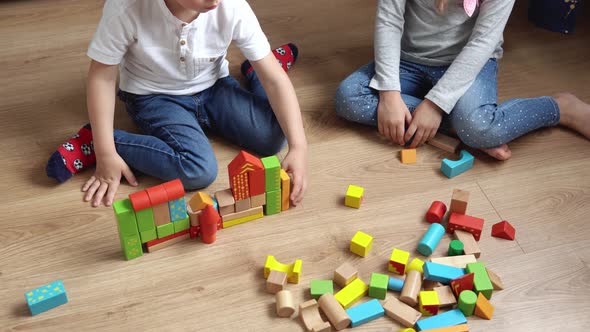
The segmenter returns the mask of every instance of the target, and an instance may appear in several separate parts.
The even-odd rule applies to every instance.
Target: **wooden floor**
[[[310,146],[310,188],[302,205],[288,212],[221,231],[215,244],[209,246],[191,240],[129,262],[123,260],[111,208],[93,209],[81,201],[80,186],[92,172],[86,172],[58,187],[44,175],[44,165],[51,152],[88,120],[85,108],[85,81],[88,63],[85,52],[101,13],[101,1],[79,0],[25,0],[0,2],[0,141],[2,153],[0,179],[0,331],[172,330],[177,331],[303,331],[300,320],[276,318],[273,295],[265,294],[262,267],[268,253],[285,263],[302,258],[304,275],[299,285],[289,285],[298,303],[309,298],[309,281],[331,277],[333,270],[345,260],[359,267],[361,279],[368,281],[371,272],[384,272],[393,246],[416,253],[415,246],[427,225],[422,219],[431,200],[449,201],[453,187],[472,192],[468,213],[485,219],[481,259],[503,277],[508,289],[495,293],[492,302],[497,308],[493,320],[469,319],[473,331],[586,331],[590,304],[590,142],[565,129],[544,129],[517,140],[511,146],[515,155],[508,162],[497,162],[478,154],[474,169],[450,181],[439,172],[440,160],[450,155],[428,146],[419,150],[417,165],[400,165],[398,148],[380,139],[375,130],[346,123],[335,116],[332,98],[339,81],[372,58],[372,35],[375,1],[355,0],[295,1],[250,1],[273,45],[293,41],[300,46],[300,59],[291,75],[301,104]],[[565,89],[590,102],[590,23],[579,21],[577,34],[565,36],[535,28],[526,20],[526,1],[520,1],[506,31],[506,56],[502,62],[499,83],[500,98],[545,95]],[[70,303],[35,317],[28,313],[23,294],[28,290],[57,279],[63,279]],[[211,192],[228,187],[226,166],[238,149],[213,137],[220,167],[219,178],[207,191]],[[358,229],[375,236],[374,248],[367,258],[356,257],[348,251],[349,240]],[[342,198],[348,183],[366,187],[366,201],[359,211],[341,206]],[[506,218],[517,228],[517,240],[512,242],[489,237],[491,225]],[[387,331],[400,327],[390,318],[382,318],[354,330]],[[232,73],[237,75],[242,56],[233,48],[230,55]],[[134,128],[124,112],[116,113],[118,128]],[[116,197],[125,198],[133,190],[123,185]],[[140,178],[142,188],[158,183],[154,179]],[[436,253],[442,255],[449,240],[445,238]]]

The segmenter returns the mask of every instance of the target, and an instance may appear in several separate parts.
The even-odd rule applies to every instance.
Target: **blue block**
[[[184,196],[180,198],[175,200],[173,200],[168,202],[170,217],[171,222],[174,222],[185,219],[188,217],[187,213],[185,197]]]
[[[30,291],[25,294],[25,298],[32,315],[36,315],[68,302],[67,296],[61,279],[54,282]]]
[[[418,321],[415,326],[417,331],[428,330],[438,328],[453,326],[468,323],[463,313],[458,309],[454,309],[444,313],[423,319]]]
[[[441,224],[437,223],[432,223],[429,227],[425,234],[423,236],[418,245],[417,249],[422,255],[426,256],[430,256],[434,251],[445,233],[445,228]]]
[[[423,269],[425,279],[439,282],[447,284],[452,280],[460,277],[466,274],[465,273],[464,269],[431,262],[425,262]]]
[[[388,289],[394,291],[401,291],[403,287],[404,283],[404,280],[392,277],[390,277],[389,280],[388,285]]]
[[[357,305],[346,310],[346,312],[351,320],[351,327],[355,327],[373,320],[378,318],[384,316],[384,309],[380,303],[376,298],[367,302]]]
[[[446,175],[448,178],[452,178],[460,174],[465,172],[473,167],[474,161],[474,156],[465,150],[460,150],[460,159],[455,161],[447,159],[443,159],[441,165],[441,169],[442,173]]]
[[[216,210],[218,211],[219,209],[218,202],[216,198],[215,197],[211,197],[213,201],[214,205],[213,206],[215,209]]]

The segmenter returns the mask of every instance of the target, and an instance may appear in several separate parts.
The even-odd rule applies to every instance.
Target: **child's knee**
[[[354,85],[358,84],[352,80],[350,76],[341,83],[336,91],[335,100],[335,110],[337,115],[343,118],[348,120],[352,120],[354,111],[354,105],[353,101],[358,94],[358,92]]]
[[[261,156],[269,156],[277,154],[286,144],[286,139],[281,129],[275,132],[270,136],[259,140],[256,145],[257,145],[253,151]]]
[[[452,125],[461,141],[468,146],[475,148],[491,148],[501,144],[501,136],[499,132],[500,128],[496,128],[491,124],[486,121],[481,120],[477,115],[465,115],[452,117]]]
[[[181,163],[179,171],[179,177],[186,190],[194,190],[204,188],[212,184],[215,180],[217,176],[218,168],[217,162],[214,156],[198,161],[186,159]]]

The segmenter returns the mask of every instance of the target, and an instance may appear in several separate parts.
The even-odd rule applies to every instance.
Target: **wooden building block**
[[[228,214],[224,216],[222,216],[222,219],[224,223],[237,219],[245,217],[259,214],[263,212],[263,208],[264,207],[260,206],[259,207],[251,208],[239,212]]]
[[[422,314],[418,311],[394,297],[390,297],[383,305],[384,310],[386,315],[396,321],[402,325],[406,327],[413,327],[420,318],[421,318]]]
[[[474,286],[474,273],[468,273],[468,274],[453,280],[450,283],[451,288],[456,297],[457,297],[461,294],[460,293],[466,290],[473,290]]]
[[[462,214],[466,214],[469,199],[470,193],[467,191],[462,190],[458,189],[454,189],[452,195],[450,207],[449,211],[452,212]]]
[[[140,232],[141,244],[142,242],[142,244],[152,240],[157,239],[157,232],[155,228],[150,230]]]
[[[428,280],[438,281],[444,284],[448,284],[452,280],[460,277],[464,275],[465,273],[464,269],[446,265],[430,262],[426,262],[424,265],[424,278]]]
[[[447,232],[451,233],[456,230],[461,230],[466,231],[472,234],[477,242],[479,241],[483,227],[484,223],[484,219],[474,217],[462,214],[454,213],[450,213],[447,228]]]
[[[146,189],[146,191],[150,200],[150,205],[152,206],[162,204],[167,202],[170,200],[168,196],[166,191],[162,185],[158,185]]]
[[[361,298],[367,294],[368,286],[360,278],[356,278],[349,284],[343,288],[338,292],[334,295],[337,300],[346,310]]]
[[[351,320],[351,327],[356,327],[360,325],[368,322],[378,318],[384,316],[385,312],[383,307],[377,299],[374,299],[369,301],[355,306],[350,308],[346,312]]]
[[[433,289],[437,294],[439,299],[440,304],[440,308],[451,307],[458,303],[457,302],[457,301],[451,287],[446,285],[444,286],[440,286]]]
[[[473,314],[477,300],[477,296],[473,291],[469,290],[465,290],[460,293],[458,300],[458,304],[457,307],[459,308],[466,317],[473,315]]]
[[[494,224],[492,227],[491,235],[495,237],[501,238],[509,240],[514,240],[515,238],[515,230],[513,226],[507,221],[501,221],[501,222]]]
[[[486,268],[486,270],[488,274],[488,276],[493,286],[493,289],[496,290],[502,290],[504,289],[504,285],[500,277],[495,273],[488,268]]]
[[[447,251],[448,256],[459,256],[464,254],[464,247],[463,243],[459,240],[454,240],[450,241],[449,246],[448,253]]]
[[[174,179],[176,180],[169,181],[162,184],[161,185],[164,189],[166,191],[167,195],[169,201],[176,200],[180,198],[185,196],[185,192],[184,187],[180,179]]]
[[[244,199],[248,197],[259,195],[265,191],[265,180],[264,167],[260,159],[242,150],[238,154],[228,165],[228,173],[231,191],[235,201]]]
[[[443,286],[443,284],[437,281],[429,280],[425,279],[422,283],[422,288],[425,290],[433,290],[437,287]]]
[[[450,153],[456,153],[458,148],[461,143],[461,141],[455,138],[439,133],[438,133],[426,143],[433,146]]]
[[[280,173],[281,167],[279,159],[275,156],[268,156],[270,157],[260,158],[263,165],[265,174],[265,192],[270,192],[280,190]]]
[[[154,219],[153,210],[151,207],[138,211],[135,212],[137,222],[137,226],[140,233],[141,232],[152,230],[155,230],[155,223]]]
[[[250,197],[250,202],[251,208],[260,207],[262,207],[266,202],[266,193],[263,193],[258,195]]]
[[[389,276],[384,274],[376,273],[372,273],[369,286],[368,296],[371,297],[383,300],[385,299],[388,287],[389,280]]]
[[[186,218],[172,222],[174,231],[174,233],[177,233],[184,230],[188,230],[190,226],[190,224],[189,217],[186,217]]]
[[[411,270],[406,274],[406,278],[399,299],[403,302],[411,306],[416,306],[418,303],[418,296],[421,289],[422,281],[422,275],[419,271]]]
[[[29,310],[33,316],[69,302],[67,296],[62,280],[57,280],[57,281],[50,283],[29,291],[25,293],[25,297]]]
[[[280,291],[283,290],[287,282],[287,274],[284,272],[273,270],[271,270],[267,279],[266,284],[266,290],[268,293],[275,294]]]
[[[474,156],[465,150],[460,150],[460,159],[458,160],[443,159],[441,163],[441,172],[449,178],[452,178],[463,173],[472,168],[475,160]]]
[[[443,202],[439,201],[434,201],[431,205],[425,216],[426,220],[430,223],[441,223],[445,214],[447,210],[446,206]]]
[[[368,254],[372,247],[373,237],[361,231],[357,231],[353,237],[350,244],[350,251],[362,257],[364,257]]]
[[[277,315],[280,317],[290,317],[295,311],[295,306],[293,297],[292,293],[288,290],[281,290],[275,294],[276,307]]]
[[[117,220],[117,225],[119,234],[125,236],[136,235],[139,231],[136,218],[136,213],[133,209],[130,199],[123,199],[114,202],[112,206]]]
[[[167,201],[168,205],[170,218],[171,222],[175,222],[187,218],[187,210],[186,203],[184,195],[183,197],[173,200]]]
[[[354,267],[348,263],[344,263],[334,271],[334,278],[333,276],[334,283],[343,288],[349,284],[358,277],[358,270]]]
[[[484,319],[491,320],[494,312],[494,307],[482,293],[478,293],[477,300],[475,306],[474,314],[479,317]]]
[[[187,212],[188,214],[191,227],[195,227],[199,226],[199,217],[202,212],[202,210],[196,211],[191,211],[193,210],[189,207],[191,206],[187,206]]]
[[[250,197],[248,197],[246,198],[235,202],[235,212],[238,213],[247,210],[251,208],[251,202]]]
[[[266,194],[266,200],[264,208],[264,211],[265,215],[272,215],[277,214],[281,212],[281,193],[280,189],[272,191],[267,191]]]
[[[400,152],[400,159],[403,164],[415,164],[417,158],[416,149],[402,149]]]
[[[422,255],[426,256],[430,256],[434,251],[445,233],[445,228],[441,224],[437,223],[432,223],[421,239],[418,245],[417,249]]]
[[[195,193],[189,201],[188,205],[189,205],[192,211],[198,211],[203,209],[208,205],[212,205],[214,204],[212,199],[207,193],[198,191],[200,192]]]
[[[228,214],[235,213],[235,201],[230,188],[225,190],[217,191],[214,195],[215,199],[217,200],[219,213],[222,217]]]
[[[477,242],[472,234],[468,232],[461,230],[455,230],[453,233],[454,238],[462,242],[463,244],[463,250],[465,255],[472,255],[476,258],[479,258],[481,254],[481,250]]]
[[[271,270],[275,270],[287,273],[287,281],[290,283],[299,283],[302,271],[302,261],[299,259],[295,260],[295,262],[291,264],[283,264],[277,261],[275,257],[271,255],[268,255],[264,266],[264,279],[268,278]]]
[[[333,281],[331,280],[311,280],[310,283],[310,291],[312,298],[317,299],[322,295],[326,293],[334,293],[333,286]]]
[[[462,324],[466,324],[467,320],[463,314],[459,309],[455,309],[430,317],[421,320],[416,323],[416,327],[418,331],[422,331],[430,329],[440,328],[445,327]]]
[[[346,312],[335,298],[332,293],[325,293],[319,298],[318,303],[321,309],[337,331],[341,330],[349,326],[351,322],[351,320]]]
[[[398,278],[392,276],[390,277],[389,277],[387,289],[390,290],[400,292],[403,288],[404,283],[404,279]]]
[[[170,222],[165,224],[157,226],[156,228],[157,234],[159,239],[164,238],[170,235],[174,234],[174,227],[173,223]]]
[[[166,238],[165,237],[166,241],[152,244],[150,246],[150,243],[155,241],[162,240],[164,239],[158,239],[153,241],[149,241],[147,244],[147,251],[150,253],[154,252],[161,249],[168,247],[174,244],[190,238],[189,230],[187,228],[187,230],[177,233],[173,234]]]
[[[419,309],[423,316],[430,316],[438,314],[439,309],[440,305],[440,301],[438,297],[438,293],[435,291],[421,291],[419,294]]]
[[[134,211],[138,211],[151,207],[151,205],[149,197],[146,191],[142,190],[131,194],[129,195],[129,199],[131,203],[132,207]]]
[[[291,187],[290,183],[291,181],[289,176],[285,170],[281,168],[280,172],[281,188],[281,210],[284,211],[288,210],[290,206],[290,199]]]
[[[430,260],[431,262],[459,268],[465,268],[468,263],[473,263],[477,262],[476,256],[472,254],[465,254],[467,255],[453,256],[441,257],[431,258]],[[472,235],[469,233],[465,233],[467,234]]]
[[[479,293],[483,293],[483,294],[487,299],[491,299],[492,295],[493,287],[490,280],[484,264],[480,262],[475,263],[471,263],[467,264],[466,271],[469,273],[474,273],[474,288],[475,292]]]
[[[359,209],[363,201],[364,193],[364,188],[359,186],[351,185],[349,185],[346,193],[345,200],[345,206],[346,206],[350,207]]]
[[[394,248],[391,254],[388,266],[388,271],[401,275],[405,274],[407,265],[409,260],[410,254],[409,252]]]
[[[309,332],[326,331],[330,331],[331,327],[329,322],[326,322],[321,318],[317,301],[314,299],[302,303],[299,307],[299,315],[301,319],[304,324],[307,331]]]
[[[470,332],[468,324],[459,324],[461,325],[456,325],[452,326],[437,328],[433,329],[423,330],[420,332]]]
[[[165,202],[160,204],[152,206],[153,213],[155,226],[160,226],[171,222],[170,217],[169,211],[169,207],[167,202]]]
[[[239,218],[238,218],[223,222],[223,228],[227,228],[247,222],[265,217],[262,211],[257,212],[259,213],[254,214],[250,214],[246,216]],[[258,207],[256,208],[252,208],[255,209],[259,209],[263,207]]]
[[[406,273],[409,271],[413,270],[423,273],[423,267],[424,261],[418,258],[414,258],[408,265],[406,268]]]
[[[216,209],[211,205],[206,205],[199,217],[199,230],[202,243],[210,244],[216,242],[216,234],[218,229],[221,222],[221,217]]]

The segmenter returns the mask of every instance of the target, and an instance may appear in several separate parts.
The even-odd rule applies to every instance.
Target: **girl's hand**
[[[303,148],[290,148],[288,153],[281,164],[282,168],[291,175],[292,181],[292,191],[290,197],[293,206],[297,206],[302,200],[306,190],[308,182],[307,175],[307,151],[305,147]]]
[[[84,197],[84,201],[92,201],[92,206],[97,207],[104,201],[104,206],[111,206],[116,192],[120,184],[121,176],[122,174],[132,186],[137,186],[138,184],[136,179],[131,170],[121,157],[115,153],[114,155],[97,159],[97,164],[95,174],[82,186],[82,191],[86,193]]]
[[[423,144],[434,137],[440,125],[442,119],[443,111],[441,108],[426,98],[424,101],[420,103],[413,113],[413,118],[404,137],[405,142],[408,142],[414,135],[410,148],[414,148]]]
[[[380,97],[377,111],[378,129],[381,134],[392,141],[401,145],[405,143],[404,138],[405,124],[410,122],[412,120],[412,116],[403,100],[399,91],[380,91]]]

